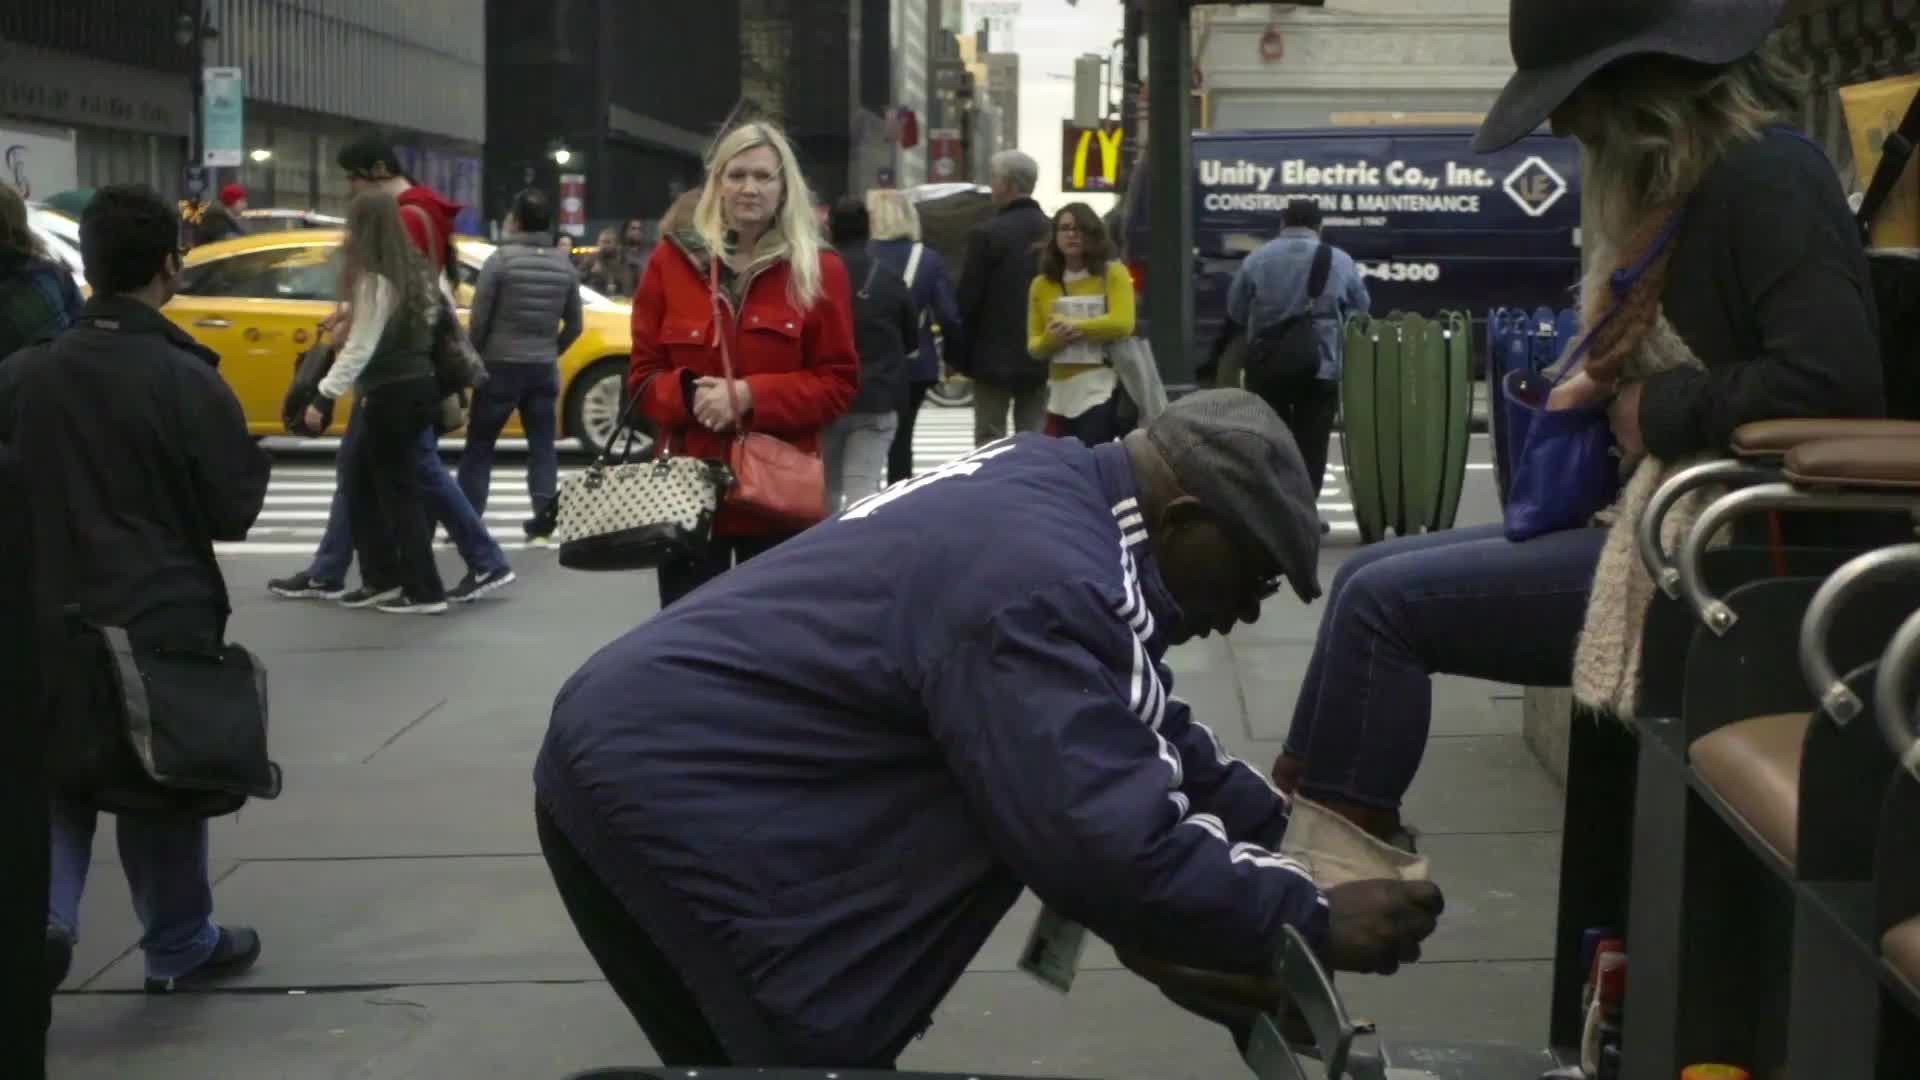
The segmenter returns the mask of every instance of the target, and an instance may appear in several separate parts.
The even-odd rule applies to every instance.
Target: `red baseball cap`
[[[220,191],[219,198],[222,204],[231,207],[234,203],[247,199],[247,191],[243,185],[236,183],[231,183],[224,186]]]

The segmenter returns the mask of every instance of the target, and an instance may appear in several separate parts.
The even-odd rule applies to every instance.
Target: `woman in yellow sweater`
[[[1087,203],[1074,202],[1059,210],[1040,260],[1040,272],[1029,289],[1029,351],[1036,358],[1050,361],[1050,384],[1046,432],[1054,436],[1073,436],[1092,446],[1121,436],[1114,423],[1115,373],[1107,359],[1107,345],[1131,337],[1135,328],[1135,298],[1132,280],[1125,266],[1112,256],[1112,247],[1104,223]]]

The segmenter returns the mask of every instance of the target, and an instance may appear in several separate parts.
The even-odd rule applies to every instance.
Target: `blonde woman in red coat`
[[[776,127],[759,123],[740,126],[722,138],[710,159],[706,183],[689,223],[663,236],[635,294],[632,318],[633,355],[627,387],[672,452],[723,461],[735,428],[716,330],[710,272],[717,259],[720,288],[737,332],[731,344],[737,400],[751,430],[779,437],[810,453],[818,453],[820,431],[848,408],[858,386],[859,366],[853,337],[850,281],[840,257],[824,247],[813,221],[812,198],[788,141]],[[658,571],[662,608],[739,562],[764,552],[793,533],[729,508],[717,516],[713,542],[704,556],[665,564]]]

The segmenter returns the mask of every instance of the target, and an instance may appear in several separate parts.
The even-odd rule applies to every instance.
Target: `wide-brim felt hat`
[[[1663,55],[1710,65],[1728,64],[1757,51],[1778,23],[1786,0],[1512,0],[1508,32],[1516,69],[1476,134],[1472,150],[1485,154],[1505,148],[1540,127],[1585,81],[1612,62],[1634,55]]]

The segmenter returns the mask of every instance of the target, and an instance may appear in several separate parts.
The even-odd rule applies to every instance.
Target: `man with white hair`
[[[1007,149],[990,159],[990,182],[996,215],[972,229],[958,288],[962,322],[967,328],[963,352],[952,358],[952,365],[975,383],[975,442],[982,446],[1008,435],[1007,414],[1012,408],[1014,430],[1022,432],[1042,430],[1048,397],[1048,364],[1029,355],[1027,317],[1029,288],[1038,271],[1038,248],[1050,229],[1048,217],[1031,195],[1038,181],[1038,162],[1023,152]]]

